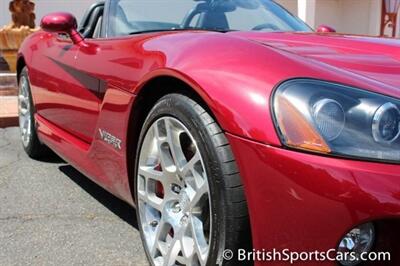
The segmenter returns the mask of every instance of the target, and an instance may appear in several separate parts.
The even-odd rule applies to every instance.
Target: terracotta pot
[[[30,28],[26,26],[19,28],[11,28],[7,26],[0,29],[0,50],[8,50],[19,49],[24,39],[28,36],[34,32],[38,30],[39,29],[30,29]]]
[[[16,66],[17,54],[18,50],[25,38],[39,29],[30,29],[29,27],[25,26],[18,28],[11,28],[10,26],[6,26],[0,29],[0,51],[3,57],[8,64],[9,67],[12,72],[16,72]]]

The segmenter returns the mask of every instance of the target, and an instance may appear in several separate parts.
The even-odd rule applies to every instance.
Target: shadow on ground
[[[71,166],[69,165],[64,165],[59,167],[59,170],[67,176],[95,199],[107,208],[116,215],[129,224],[135,228],[138,229],[135,209],[127,203],[121,200],[102,188]]]
[[[47,148],[46,149],[46,156],[39,159],[37,159],[37,161],[47,163],[58,164],[67,163],[64,160],[51,150]]]

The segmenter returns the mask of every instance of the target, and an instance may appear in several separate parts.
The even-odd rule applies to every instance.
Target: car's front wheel
[[[241,181],[231,149],[224,134],[209,113],[193,100],[183,95],[171,94],[160,99],[146,119],[141,135],[137,156],[135,182],[135,196],[137,207],[137,218],[146,253],[152,265],[223,265],[223,249],[236,250],[240,248],[248,248],[251,234],[249,230],[247,206]]]

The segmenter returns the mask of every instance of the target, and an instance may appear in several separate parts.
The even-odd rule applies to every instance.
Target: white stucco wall
[[[324,18],[323,14],[326,14],[325,18],[328,19],[327,24],[332,23],[332,26],[336,27],[338,32],[347,33],[353,33],[371,35],[377,35],[379,30],[381,9],[381,4],[379,0],[342,0],[338,1],[334,0],[330,0],[326,1],[320,1],[320,3],[337,2],[335,9],[333,7],[329,10],[333,10],[336,12],[328,12],[328,10],[317,13],[321,14],[318,18],[316,22],[323,23]]]
[[[36,22],[37,26],[39,24],[40,20],[45,14],[56,11],[64,11],[69,12],[75,15],[79,21],[88,7],[97,0],[34,0],[36,7],[36,13],[35,11],[37,17]],[[9,2],[11,1],[5,0],[0,0],[0,26],[7,24],[11,21],[9,10]]]
[[[307,23],[307,24],[313,28],[317,25],[315,25],[316,5],[316,1],[318,0],[297,0],[298,6],[298,17]]]
[[[381,5],[381,0],[298,0],[298,11],[299,17],[306,21],[311,26],[315,28],[322,24],[328,25],[334,28],[341,33],[349,33],[369,35],[378,35],[380,27]]]
[[[342,27],[341,19],[342,15],[341,4],[342,0],[325,0],[321,1],[316,1],[316,9],[314,27],[315,28],[322,24],[328,25],[334,28],[339,31]],[[361,0],[364,1],[366,0]]]

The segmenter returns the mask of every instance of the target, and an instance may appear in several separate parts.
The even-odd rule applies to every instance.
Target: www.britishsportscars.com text
[[[240,249],[235,252],[228,249],[223,252],[223,259],[227,261],[235,259],[242,262],[247,261],[262,261],[269,262],[278,261],[293,264],[297,262],[314,261],[320,262],[325,261],[371,261],[369,262],[388,261],[392,260],[390,252],[365,252],[358,255],[356,252],[340,252],[334,249],[331,249],[327,251],[309,251],[305,252],[291,251],[289,249],[277,250],[279,249],[265,250],[266,249],[258,250],[254,249],[250,251],[244,249]]]

